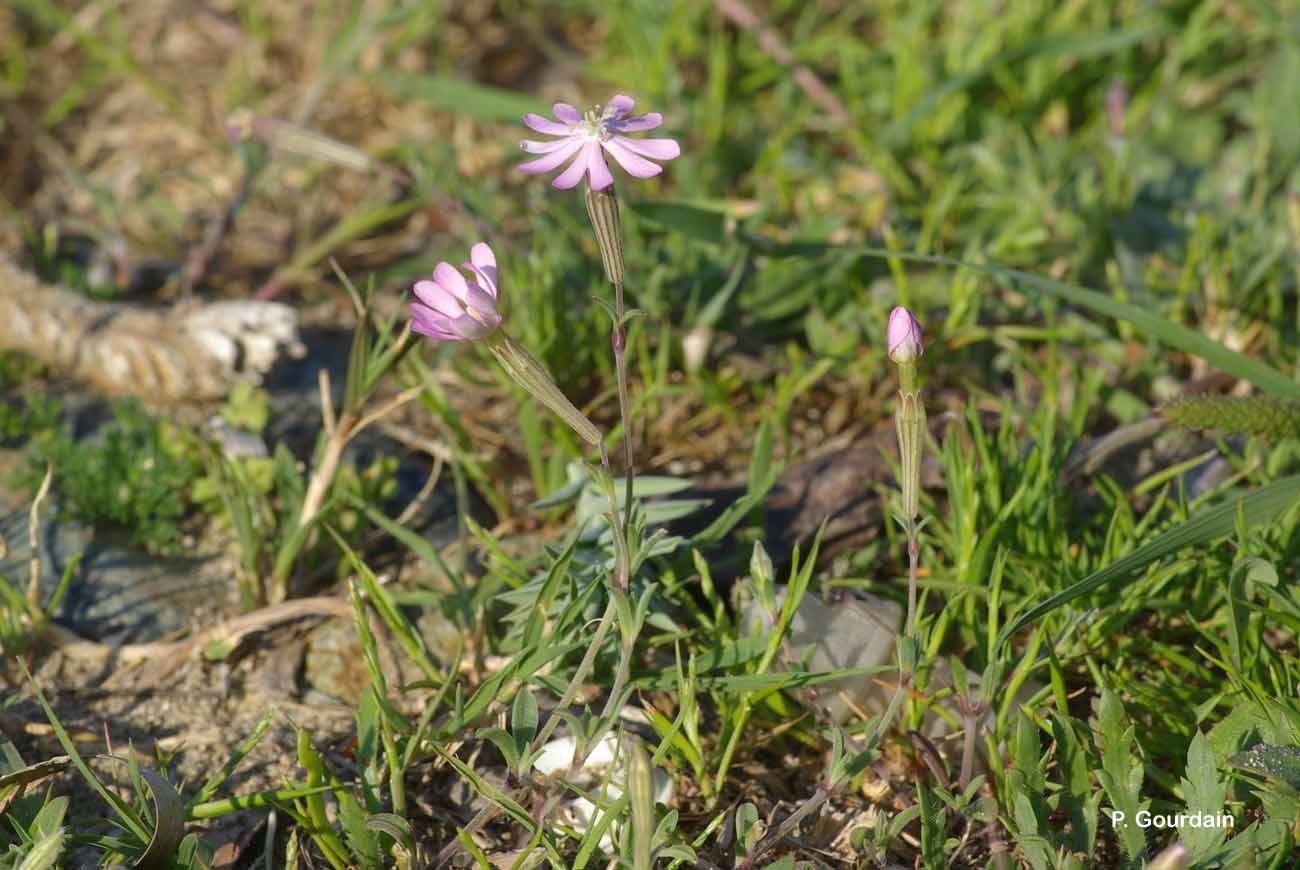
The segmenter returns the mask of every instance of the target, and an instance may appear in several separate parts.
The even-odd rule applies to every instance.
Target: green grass
[[[355,712],[355,749],[345,762],[295,724],[297,773],[273,790],[243,794],[228,780],[265,732],[231,735],[227,770],[182,795],[184,842],[160,866],[204,866],[212,859],[202,822],[246,808],[275,811],[288,832],[272,863],[340,867],[416,866],[455,854],[558,866],[787,866],[833,854],[841,866],[1028,866],[1146,866],[1180,840],[1195,867],[1287,867],[1300,836],[1297,443],[1286,431],[1264,443],[1231,435],[1179,454],[1171,433],[1142,455],[1081,472],[1074,457],[1095,438],[1154,413],[1191,381],[1219,371],[1273,403],[1295,402],[1300,260],[1300,9],[1293,4],[960,2],[751,4],[841,103],[849,121],[839,127],[758,40],[707,2],[554,5],[523,0],[498,19],[544,64],[567,63],[565,99],[581,106],[630,92],[684,147],[659,180],[620,183],[632,324],[628,340],[639,463],[664,500],[637,510],[630,542],[640,568],[628,589],[618,588],[598,457],[503,374],[484,347],[401,341],[400,324],[368,311],[357,331],[344,403],[305,468],[284,452],[260,464],[214,459],[179,476],[115,481],[130,510],[101,512],[157,549],[175,543],[178,512],[150,495],[191,496],[198,516],[232,541],[249,605],[283,598],[293,577],[339,566],[371,680]],[[441,259],[458,263],[487,226],[501,265],[508,330],[602,428],[617,459],[619,428],[603,271],[580,197],[513,174],[519,113],[547,102],[457,64],[465,24],[428,8],[326,4],[311,14],[304,39],[321,49],[303,79],[341,94],[348,84],[444,126],[473,119],[478,173],[452,135],[423,139],[393,128],[380,158],[410,175],[396,195],[374,191],[327,220],[303,203],[298,234],[270,274],[306,300],[341,268],[374,297],[397,293]],[[888,427],[896,388],[883,343],[887,315],[905,303],[925,323],[924,398],[940,433],[927,447],[944,483],[923,493],[919,629],[876,674],[808,672],[785,637],[798,601],[848,587],[906,600],[906,537],[891,519],[859,551],[819,563],[814,540],[778,571],[762,547],[762,504],[782,464],[821,441],[807,421],[842,396],[867,429]],[[447,557],[382,511],[387,473],[334,464],[357,424],[402,388],[442,442],[461,495],[472,486],[501,516],[545,523],[550,543],[510,541],[463,519],[475,560]],[[67,140],[108,82],[135,82],[165,114],[191,120],[182,89],[140,59],[120,20],[91,37],[53,3],[25,0],[29,35],[2,71],[7,92],[36,93],[28,72],[61,30],[84,49],[72,83],[39,111],[45,130]],[[125,835],[81,826],[54,790],[30,791],[0,834],[0,866],[55,866],[73,836],[117,861],[147,852],[160,790],[133,774],[130,800],[109,797]],[[744,469],[748,494],[707,531],[656,537],[656,523],[696,509],[648,458],[681,446],[706,469]],[[607,732],[622,740],[626,788],[533,769],[547,738],[568,733],[589,749]],[[891,707],[835,724],[819,716],[807,693],[833,676],[899,683],[900,668],[912,676]],[[70,503],[134,462],[97,463],[68,444],[45,452]],[[259,111],[294,104],[306,83],[273,87],[234,60],[214,87]],[[356,252],[451,198],[460,208],[427,245],[393,245],[381,264]],[[1113,824],[1108,811],[1230,814],[1233,828],[1168,830]],[[464,419],[460,394],[477,390],[518,407],[518,423],[493,447],[477,438],[497,418]],[[44,611],[5,582],[5,644],[26,653]],[[782,820],[827,801],[841,811],[846,836],[814,852],[812,818],[783,838]],[[1190,494],[1177,464],[1206,451],[1225,459],[1233,474],[1207,493]],[[462,633],[460,661],[439,659],[419,627],[421,611],[438,612]],[[468,819],[428,812],[433,775],[480,798]],[[268,55],[284,38],[252,5],[238,13],[250,57]],[[0,435],[18,440],[49,425],[39,399],[0,413]],[[274,154],[253,173],[246,209],[264,207],[290,164]],[[378,560],[421,560],[441,581],[434,587],[380,578]],[[416,681],[398,686],[381,663],[392,647],[415,665]],[[706,364],[687,370],[684,339],[712,335]],[[102,233],[112,235],[126,210],[97,193]],[[560,811],[579,794],[599,807],[589,826]],[[913,735],[938,716],[957,736],[929,745]],[[27,765],[7,747],[0,800]],[[673,802],[655,806],[649,769],[673,782]],[[309,184],[326,189],[337,166],[305,161]],[[884,770],[889,795],[868,813],[864,796]],[[169,203],[156,191],[140,205],[162,227]],[[118,421],[128,435],[160,431],[131,415]],[[623,705],[641,709],[648,727],[620,725]],[[261,420],[253,396],[226,409]],[[979,755],[969,782],[957,773],[966,751]],[[526,473],[536,505],[504,474]],[[792,790],[780,808],[765,775]],[[151,243],[164,252],[178,240],[161,229]],[[722,578],[736,564],[749,570],[728,589]],[[741,619],[742,599],[769,618]]]

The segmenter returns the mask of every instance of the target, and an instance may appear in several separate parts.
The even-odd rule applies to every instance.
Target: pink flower
[[[518,166],[520,170],[532,173],[551,172],[576,154],[574,161],[552,183],[558,189],[572,189],[586,173],[592,190],[602,190],[613,184],[613,178],[601,152],[602,148],[612,156],[625,171],[638,178],[648,178],[660,173],[663,168],[651,160],[667,161],[680,156],[680,148],[674,140],[665,138],[633,139],[621,134],[651,130],[662,124],[662,116],[657,113],[629,117],[635,101],[628,96],[616,95],[603,107],[595,107],[582,115],[570,104],[557,103],[552,107],[558,123],[529,112],[523,116],[524,123],[533,130],[559,139],[543,142],[524,140],[519,144],[524,151],[545,156]]]
[[[922,332],[920,322],[905,308],[900,306],[894,308],[889,318],[887,332],[888,356],[896,363],[900,364],[913,361],[923,353]]]
[[[472,274],[473,283],[468,282],[460,271],[446,262],[439,262],[433,272],[432,280],[422,280],[415,283],[413,291],[418,300],[410,304],[413,331],[438,339],[449,340],[478,340],[486,337],[499,327],[502,317],[498,307],[498,272],[494,254],[488,244],[480,242],[471,248],[471,262],[461,266]]]

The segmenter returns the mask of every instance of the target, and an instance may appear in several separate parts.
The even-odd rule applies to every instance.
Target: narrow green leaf
[[[1273,482],[1245,495],[1203,511],[1087,577],[1036,605],[1006,626],[998,638],[998,646],[1005,644],[1019,629],[1066,603],[1110,584],[1125,584],[1139,578],[1148,566],[1186,547],[1203,545],[1233,533],[1239,509],[1247,527],[1270,523],[1300,501],[1300,475],[1293,475]]]
[[[539,711],[537,702],[528,686],[524,685],[520,687],[516,694],[512,707],[511,720],[511,730],[516,741],[522,741],[522,745],[530,744],[537,730],[539,719]]]

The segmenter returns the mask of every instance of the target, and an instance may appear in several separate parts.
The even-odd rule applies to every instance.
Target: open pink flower
[[[616,95],[603,107],[596,107],[583,114],[567,103],[554,103],[553,110],[558,122],[530,113],[523,115],[524,123],[534,131],[559,138],[543,142],[524,140],[519,144],[523,150],[544,156],[518,166],[521,171],[547,174],[574,156],[568,168],[554,180],[553,186],[560,189],[574,188],[586,173],[592,190],[603,190],[614,182],[601,150],[607,151],[629,175],[646,179],[660,173],[663,168],[651,160],[667,161],[680,156],[680,148],[675,140],[665,138],[633,139],[621,134],[651,130],[662,124],[662,115],[655,113],[629,117],[635,101],[628,96]]]
[[[415,283],[412,291],[418,300],[410,304],[413,331],[438,339],[449,340],[478,340],[486,337],[499,327],[502,317],[498,307],[498,272],[494,253],[487,244],[481,242],[471,247],[471,262],[462,265],[472,275],[472,284],[457,269],[446,262],[439,262],[433,272],[432,280],[422,280]]]

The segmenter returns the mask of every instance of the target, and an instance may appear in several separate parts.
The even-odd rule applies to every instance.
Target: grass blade
[[[1078,582],[1041,602],[1022,614],[1003,629],[997,644],[1000,648],[1019,629],[1066,603],[1110,584],[1128,583],[1139,578],[1148,566],[1186,547],[1202,545],[1231,534],[1235,529],[1239,510],[1247,528],[1271,522],[1300,501],[1300,475],[1294,475],[1271,483],[1245,495],[1201,512]]]

